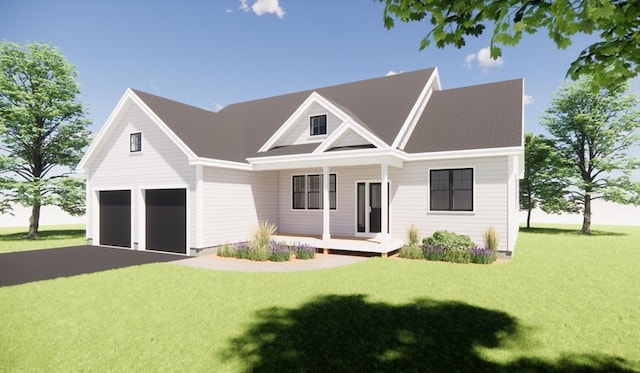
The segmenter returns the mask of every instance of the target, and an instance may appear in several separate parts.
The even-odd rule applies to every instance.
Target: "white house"
[[[278,239],[308,242],[320,248],[378,253],[383,256],[399,248],[407,240],[407,229],[414,223],[424,237],[440,229],[468,235],[477,243],[482,245],[482,233],[492,225],[500,235],[500,250],[513,253],[518,231],[518,181],[523,175],[523,80],[514,80],[453,89],[441,89],[437,68],[432,68],[230,105],[215,113],[135,90],[127,90],[78,166],[87,178],[87,239],[94,244],[127,247],[138,250],[161,250],[194,255],[222,244],[248,240],[261,219],[278,225]]]

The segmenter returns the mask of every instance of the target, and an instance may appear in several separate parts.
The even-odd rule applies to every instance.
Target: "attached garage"
[[[116,190],[112,191],[99,191],[99,226],[100,238],[99,245],[124,247],[131,248],[131,191],[127,190]]]
[[[172,252],[183,254],[187,253],[186,245],[187,231],[186,189],[156,189],[145,191],[145,236],[146,250],[150,250]]]

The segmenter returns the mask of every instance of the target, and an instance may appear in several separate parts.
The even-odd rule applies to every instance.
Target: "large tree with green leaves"
[[[587,234],[591,232],[592,201],[598,199],[624,204],[640,205],[640,181],[633,179],[632,173],[640,168],[640,160],[631,156],[628,151],[637,151],[640,138],[640,101],[637,96],[625,93],[628,87],[618,86],[611,89],[600,88],[592,79],[585,77],[577,81],[567,83],[555,93],[550,107],[541,118],[541,124],[548,130],[555,150],[562,161],[563,166],[559,175],[569,187],[565,189],[564,196],[567,203],[565,210],[571,212],[580,211],[583,215],[582,233]]]
[[[75,68],[58,49],[45,44],[32,43],[24,45],[3,41],[0,46],[0,194],[3,198],[0,208],[7,212],[13,202],[32,208],[28,237],[37,238],[41,206],[56,205],[72,215],[84,214],[84,180],[72,177],[72,169],[79,161],[90,140],[90,135],[83,105],[78,100],[79,86],[75,79],[77,75]]]
[[[491,57],[496,58],[502,55],[500,45],[510,46],[519,43],[525,33],[533,34],[540,29],[546,29],[550,38],[561,50],[571,45],[571,38],[578,33],[599,34],[600,40],[584,49],[569,68],[567,74],[574,79],[583,74],[591,75],[600,85],[614,86],[640,74],[640,6],[637,0],[486,0],[464,1],[436,0],[377,0],[386,4],[384,10],[384,25],[389,29],[395,26],[394,17],[404,22],[421,21],[428,16],[431,28],[420,44],[420,49],[424,49],[433,41],[439,49],[451,44],[458,48],[465,45],[467,36],[479,37],[489,26],[494,26],[491,41]]]
[[[524,177],[520,182],[520,209],[527,211],[526,227],[531,228],[531,215],[534,208],[539,208],[548,213],[558,213],[567,211],[578,212],[564,197],[564,192],[568,187],[565,176],[570,166],[555,150],[552,141],[536,134],[525,133],[525,162]]]

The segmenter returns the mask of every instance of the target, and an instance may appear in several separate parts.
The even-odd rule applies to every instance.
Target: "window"
[[[141,152],[142,144],[142,136],[141,132],[136,132],[138,133],[131,133],[130,136],[130,152]]]
[[[311,136],[322,135],[326,135],[327,132],[326,121],[327,118],[326,115],[321,115],[319,116],[314,116],[310,117],[310,134]]]
[[[293,209],[323,209],[323,196],[322,192],[323,188],[323,175],[315,174],[317,175],[301,175],[292,177],[292,205]],[[330,209],[336,210],[336,203],[337,185],[336,174],[330,174],[329,187],[329,193]]]
[[[430,170],[430,211],[473,211],[473,169],[469,168],[464,169],[434,170]]]

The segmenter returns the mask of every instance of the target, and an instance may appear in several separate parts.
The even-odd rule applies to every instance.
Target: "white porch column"
[[[388,228],[389,219],[388,221],[389,211],[389,202],[388,198],[389,194],[388,187],[388,164],[384,163],[381,166],[381,212],[381,241],[384,248],[386,249],[388,246],[389,226]]]
[[[323,166],[323,229],[322,240],[328,240],[331,238],[330,231],[330,198],[329,194],[330,186],[329,166]]]

